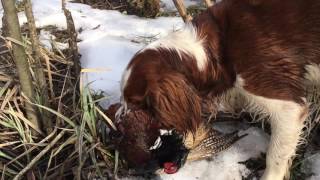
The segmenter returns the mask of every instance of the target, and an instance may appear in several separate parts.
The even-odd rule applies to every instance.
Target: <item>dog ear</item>
[[[191,86],[183,75],[175,72],[171,72],[164,75],[153,84],[148,91],[148,95],[157,120],[161,121],[161,124],[168,128],[172,128],[183,134],[189,131],[194,132],[196,131],[198,126],[201,122],[201,99],[198,95],[196,90]]]

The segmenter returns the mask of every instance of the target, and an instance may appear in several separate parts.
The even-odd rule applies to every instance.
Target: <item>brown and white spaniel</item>
[[[139,132],[140,141],[130,140],[136,142],[130,144],[128,148],[121,151],[129,162],[139,162],[138,165],[147,165],[156,158],[148,153],[162,145],[158,138],[149,134],[147,128],[158,129],[158,134],[169,133],[171,129],[184,136],[194,134],[207,123],[202,121],[202,99],[212,97],[214,106],[213,113],[220,111],[235,112],[239,110],[243,110],[264,115],[268,117],[272,132],[269,147],[267,151],[266,168],[262,180],[283,180],[290,167],[290,162],[295,153],[305,121],[309,111],[306,99],[306,84],[320,82],[320,1],[316,0],[223,0],[201,14],[180,30],[173,32],[167,36],[152,43],[141,50],[134,56],[124,72],[121,85],[122,94],[120,110],[117,112],[118,126],[124,123],[126,115],[131,111],[141,110],[151,117],[149,125],[145,122],[134,121],[132,127],[138,127],[128,130],[120,127],[121,133],[126,134],[119,143],[126,144],[131,133]]]

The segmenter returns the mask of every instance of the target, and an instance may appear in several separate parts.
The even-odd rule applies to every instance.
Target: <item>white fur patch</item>
[[[160,131],[159,129],[160,135],[172,135],[173,130],[160,129]]]
[[[199,38],[196,28],[192,25],[190,24],[186,24],[186,26],[182,29],[171,33],[167,36],[156,41],[148,45],[145,49],[155,49],[159,48],[172,49],[177,51],[181,58],[181,52],[194,56],[196,60],[197,66],[200,71],[204,70],[206,66],[208,61],[205,49],[203,46],[203,40]]]
[[[279,100],[275,99],[265,98],[261,96],[257,96],[248,92],[244,88],[245,82],[243,78],[239,75],[237,75],[237,78],[233,88],[229,90],[220,97],[217,100],[216,104],[219,111],[229,112],[234,114],[238,114],[242,112],[249,112],[253,115],[259,115],[261,119],[265,119],[267,117],[273,115],[269,113],[283,109],[280,107],[291,107],[290,104],[291,103],[297,104],[290,101]],[[304,97],[300,97],[305,101],[306,101]]]

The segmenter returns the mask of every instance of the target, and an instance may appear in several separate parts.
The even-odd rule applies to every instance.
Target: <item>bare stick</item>
[[[65,0],[62,0],[62,9],[64,12],[66,18],[67,24],[67,30],[70,37],[69,42],[68,40],[69,45],[69,49],[70,49],[74,64],[74,72],[76,73],[75,76],[78,77],[81,69],[79,59],[80,61],[80,56],[78,51],[77,42],[77,33],[75,29],[74,22],[72,16],[70,12],[66,7]]]
[[[187,14],[187,11],[184,5],[184,4],[183,0],[173,0],[174,3],[181,17],[183,18],[184,22],[188,22],[192,20],[192,17],[191,16]]]

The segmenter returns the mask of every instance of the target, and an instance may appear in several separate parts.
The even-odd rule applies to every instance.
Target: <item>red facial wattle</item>
[[[178,171],[178,167],[175,163],[171,162],[168,162],[164,163],[164,172],[168,174],[173,174],[177,172]]]

